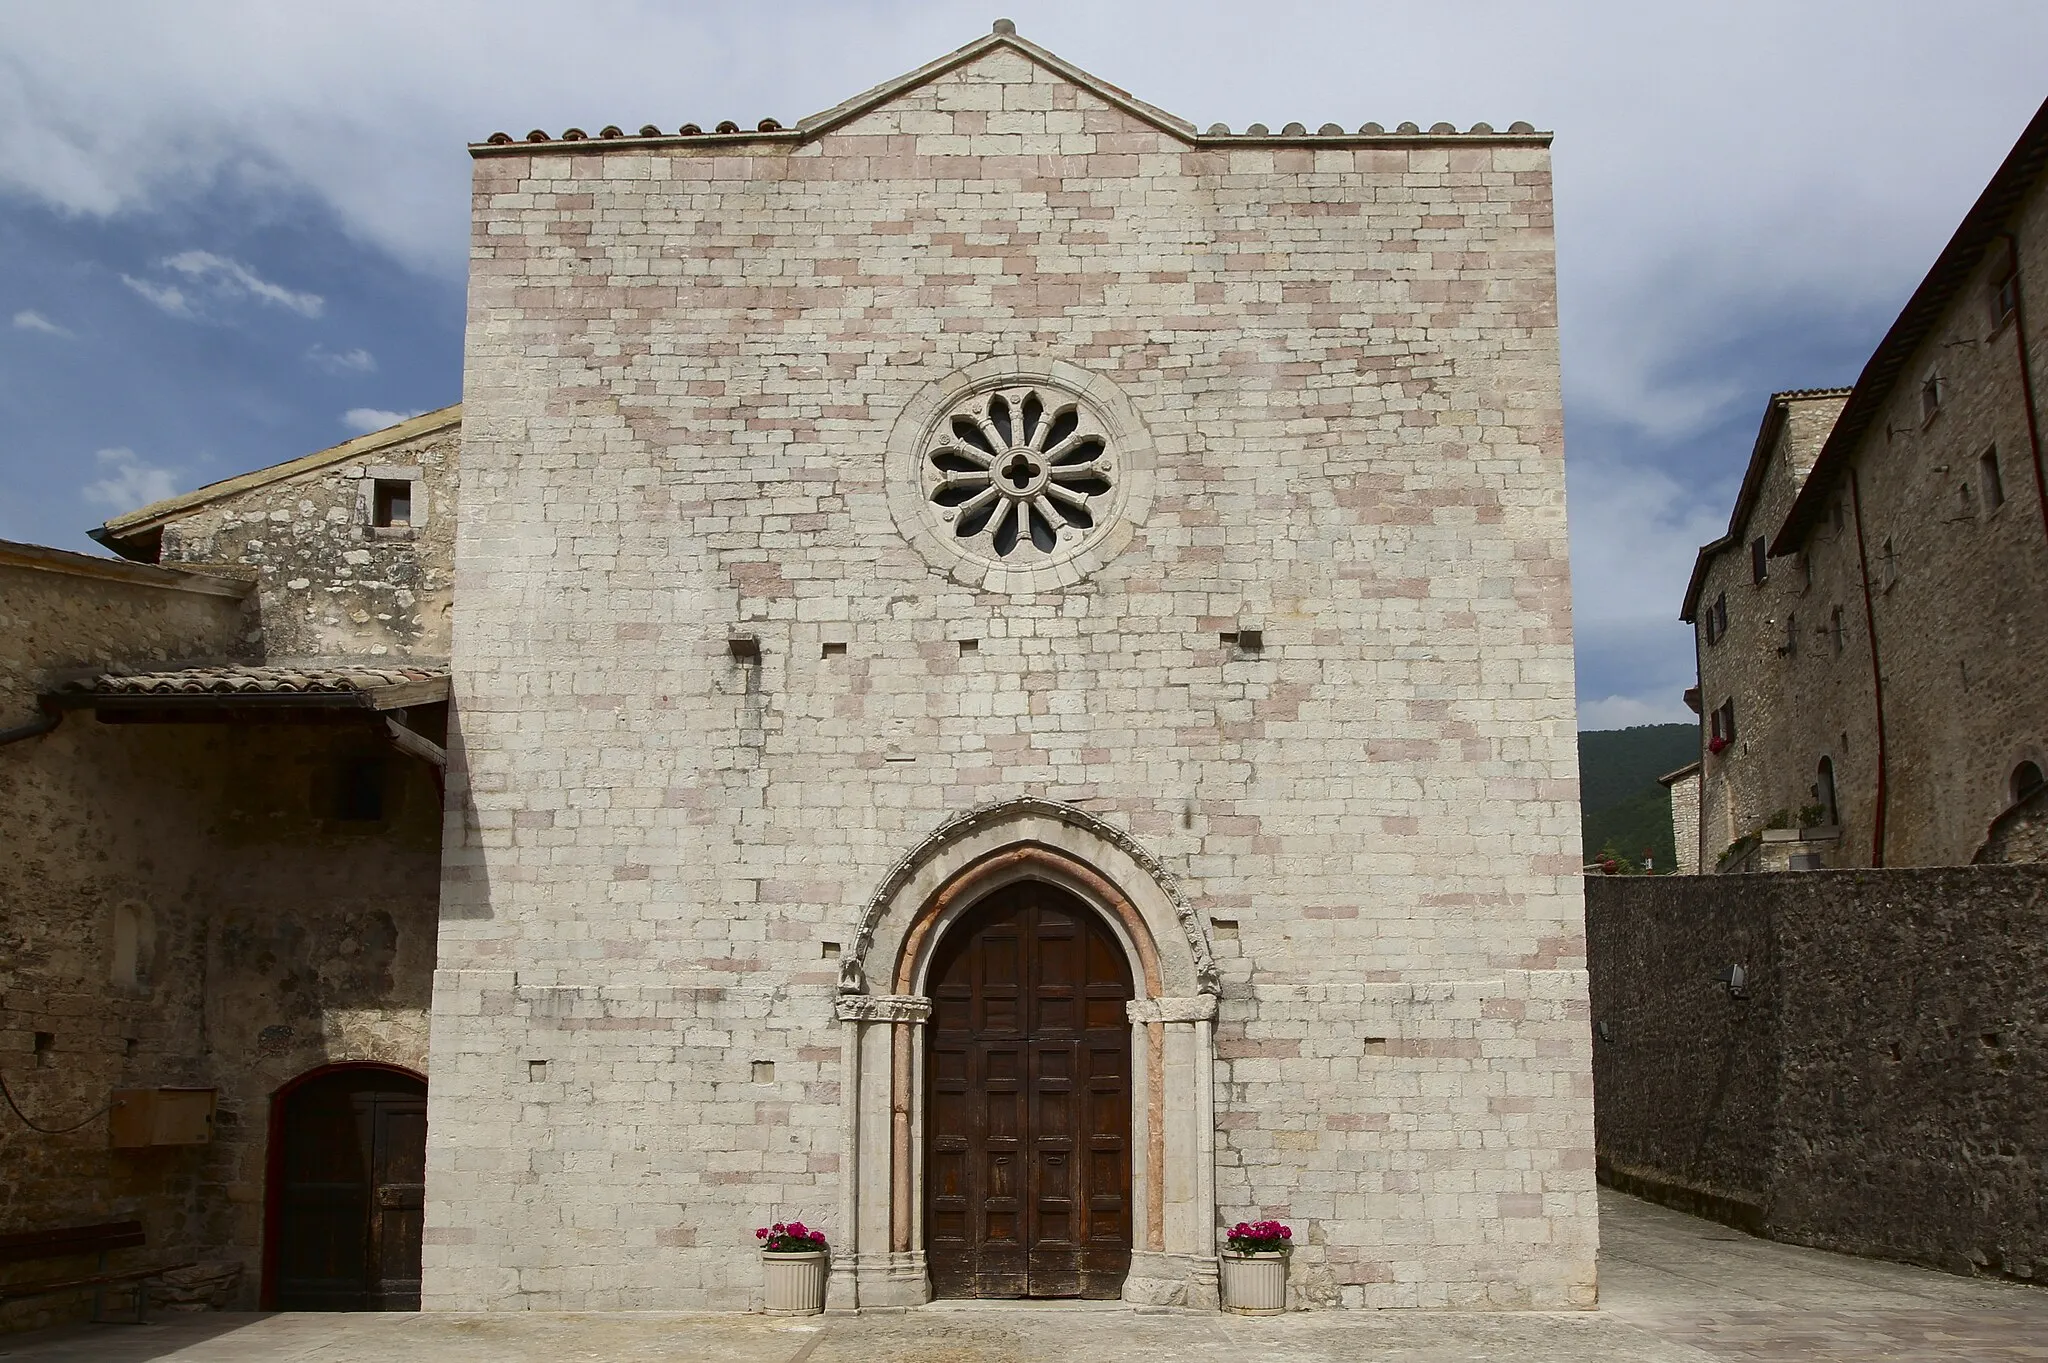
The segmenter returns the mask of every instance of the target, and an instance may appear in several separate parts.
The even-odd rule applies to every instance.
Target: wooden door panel
[[[928,1029],[927,1088],[926,1247],[935,1290],[939,1296],[1118,1296],[1129,1261],[1129,1029],[1123,1005],[1132,995],[1123,952],[1090,910],[1054,887],[1028,882],[999,891],[950,930],[932,967],[933,1022]]]
[[[418,1310],[423,1215],[426,1111],[423,1083],[394,1071],[343,1070],[311,1080],[282,1100],[273,1139],[280,1141],[274,1292],[278,1308],[292,1310]]]
[[[423,1098],[379,1094],[372,1112],[376,1166],[371,1228],[373,1304],[379,1310],[419,1310],[426,1129],[426,1105]]]

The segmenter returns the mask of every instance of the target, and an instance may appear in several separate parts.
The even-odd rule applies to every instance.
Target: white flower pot
[[[1286,1252],[1275,1251],[1243,1255],[1227,1252],[1219,1255],[1221,1300],[1224,1309],[1241,1314],[1259,1315],[1283,1313],[1286,1308]]]
[[[823,1252],[779,1253],[764,1252],[762,1256],[765,1280],[765,1309],[767,1314],[792,1316],[822,1314],[824,1307],[827,1255]]]

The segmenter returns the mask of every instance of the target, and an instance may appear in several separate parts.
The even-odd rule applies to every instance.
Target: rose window
[[[925,497],[957,545],[974,556],[1006,565],[1023,565],[1060,558],[1077,549],[1106,518],[1113,481],[1110,443],[1101,424],[1077,398],[1046,385],[996,388],[972,395],[956,404],[932,433],[923,462]]]

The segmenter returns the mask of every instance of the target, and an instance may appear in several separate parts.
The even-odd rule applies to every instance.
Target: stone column
[[[930,1299],[924,1256],[911,1231],[918,1210],[910,1204],[918,1189],[918,1133],[915,1125],[918,1030],[931,1014],[930,1000],[914,996],[841,994],[835,1009],[845,1031],[841,1042],[848,1083],[842,1094],[842,1129],[848,1152],[842,1172],[841,1212],[845,1222],[842,1247],[834,1256],[828,1284],[828,1310],[853,1311],[866,1307],[918,1305]]]
[[[1133,1065],[1134,1079],[1143,1067],[1147,1092],[1132,1095],[1158,1118],[1145,1123],[1144,1152],[1133,1151],[1134,1180],[1142,1167],[1147,1185],[1147,1219],[1163,1225],[1163,1241],[1154,1246],[1139,1232],[1124,1296],[1134,1304],[1217,1307],[1213,1026],[1218,1004],[1217,995],[1203,994],[1136,1000],[1126,1005],[1135,1047],[1144,1047],[1147,1060]],[[1160,1038],[1155,1052],[1151,1038]]]
[[[832,1256],[826,1289],[827,1313],[855,1313],[858,1308],[857,1279],[854,1266],[857,1255],[857,1224],[860,1141],[859,1102],[861,1083],[859,1010],[846,1005],[863,1001],[856,996],[840,996],[835,1011],[842,1028],[841,1093],[841,1149],[839,1170],[838,1229],[839,1244]]]

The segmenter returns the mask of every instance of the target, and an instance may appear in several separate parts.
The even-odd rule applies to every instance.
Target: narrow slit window
[[[1939,412],[1942,401],[1942,383],[1938,375],[1929,375],[1923,382],[1921,389],[1921,408],[1923,423],[1932,420]]]
[[[2010,272],[2003,275],[1994,285],[1991,296],[1993,325],[2001,326],[2015,315],[2018,305],[2019,281],[2017,272]]]
[[[1978,463],[1980,503],[1984,512],[1989,513],[2003,504],[2005,497],[1997,451],[1994,446],[1980,455]]]
[[[1760,585],[1766,581],[1768,576],[1767,551],[1767,540],[1761,536],[1751,541],[1750,552],[1752,580],[1754,584]]]
[[[373,479],[372,500],[372,525],[378,528],[403,528],[412,525],[412,484],[408,479]]]

